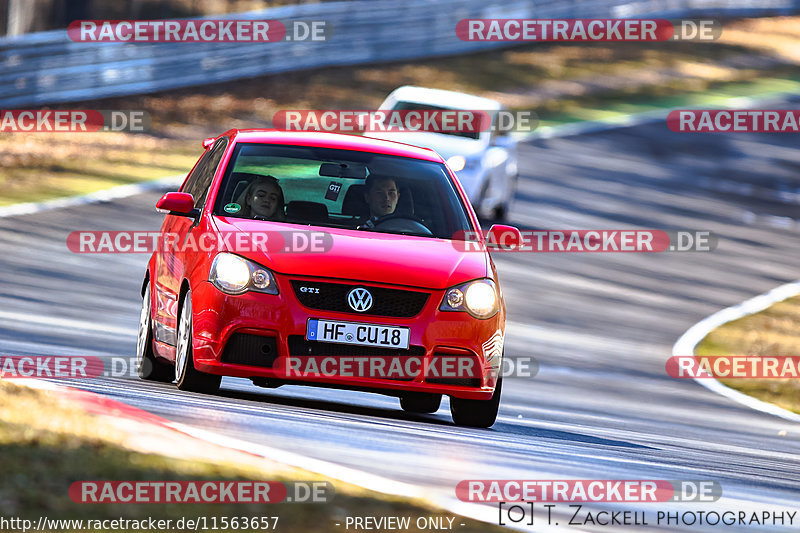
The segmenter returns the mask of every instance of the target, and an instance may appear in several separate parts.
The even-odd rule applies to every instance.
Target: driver
[[[370,228],[374,227],[374,222],[380,218],[394,213],[399,199],[400,193],[394,178],[387,176],[383,176],[372,174],[366,178],[365,183],[366,190],[364,194],[364,198],[369,208],[370,213],[369,217],[360,227]]]

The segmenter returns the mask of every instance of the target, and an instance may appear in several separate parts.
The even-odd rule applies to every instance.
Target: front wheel
[[[508,198],[499,204],[494,209],[494,216],[495,222],[503,222],[507,219],[511,204],[516,195],[518,187],[518,175],[509,178],[511,181],[510,190]]]
[[[213,393],[218,390],[221,382],[221,376],[203,373],[197,370],[194,365],[193,358],[192,340],[193,336],[192,329],[192,314],[191,291],[187,291],[183,299],[178,324],[175,370],[175,378],[178,389],[182,390],[205,393]]]
[[[478,196],[477,202],[473,206],[475,211],[481,221],[485,220],[487,214],[484,208],[484,204],[489,191],[490,179],[488,176],[483,181],[479,191]]]
[[[491,427],[495,422],[497,417],[502,387],[502,378],[499,378],[494,393],[491,399],[487,400],[476,400],[462,399],[451,397],[450,402],[450,408],[452,417],[455,424],[459,426],[463,426],[485,428]]]
[[[150,284],[148,283],[143,296],[142,307],[140,312],[140,316],[137,341],[137,368],[139,377],[144,380],[170,383],[173,379],[173,372],[169,364],[160,361],[156,358],[153,347],[151,300]]]
[[[507,201],[506,203],[502,203],[496,206],[493,211],[493,221],[497,223],[501,223],[506,221],[509,209]]]

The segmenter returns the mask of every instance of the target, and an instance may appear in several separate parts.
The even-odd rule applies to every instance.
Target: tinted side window
[[[199,208],[204,205],[212,180],[226,148],[228,144],[228,138],[223,138],[216,141],[214,147],[206,152],[197,165],[188,180],[182,192],[186,192],[192,195],[195,200],[194,207]]]
[[[198,176],[202,173],[202,169],[206,166],[208,161],[211,156],[211,150],[206,150],[196,165],[180,190],[182,192],[193,194],[192,192],[195,188],[198,180]]]

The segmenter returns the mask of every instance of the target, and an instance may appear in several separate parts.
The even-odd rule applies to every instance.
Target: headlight
[[[486,319],[496,314],[499,310],[499,299],[495,284],[491,279],[483,279],[470,282],[448,289],[440,306],[440,311],[466,311],[475,318]]]
[[[458,172],[464,169],[466,165],[466,160],[464,156],[458,155],[454,155],[447,159],[447,163],[454,172]]]
[[[234,295],[242,294],[248,291],[252,291],[270,294],[278,294],[278,289],[273,274],[267,269],[255,263],[236,255],[224,252],[217,255],[212,264],[209,275],[209,281],[224,293]]]
[[[481,157],[479,156],[466,157],[461,155],[455,155],[446,160],[451,169],[455,172],[466,170],[472,170],[481,165]]]

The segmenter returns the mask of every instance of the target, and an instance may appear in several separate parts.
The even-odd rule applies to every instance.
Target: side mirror
[[[202,144],[204,149],[209,149],[214,143],[216,139],[212,137],[203,140]]]
[[[491,226],[487,236],[487,246],[489,250],[512,251],[520,248],[523,244],[523,238],[519,229],[513,226],[497,224]]]
[[[180,192],[168,192],[160,198],[156,205],[156,209],[167,211],[172,215],[185,216],[195,218],[200,214],[200,210],[194,208],[194,200],[191,194]]]

